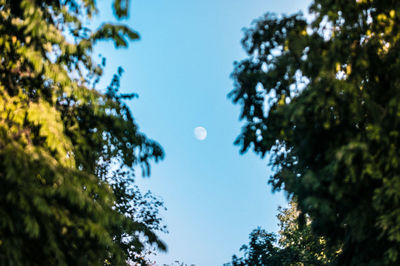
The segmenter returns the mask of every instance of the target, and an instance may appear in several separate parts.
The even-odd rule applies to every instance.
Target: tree
[[[279,222],[279,226],[280,226],[278,243],[281,250],[282,265],[330,265],[335,259],[335,257],[341,250],[333,250],[328,246],[326,245],[326,241],[324,238],[317,236],[312,232],[310,217],[301,217],[295,200],[292,200],[288,208],[279,208],[279,214],[277,215]],[[299,219],[304,219],[304,221],[299,221]]]
[[[236,142],[244,152],[251,148],[262,157],[269,151],[275,173],[269,180],[275,190],[284,189],[290,197],[296,196],[301,213],[311,216],[313,232],[325,237],[330,247],[343,246],[337,263],[341,265],[394,265],[400,263],[400,210],[399,143],[400,57],[400,1],[359,0],[353,1],[329,0],[315,0],[310,7],[311,18],[309,22],[300,14],[279,17],[269,14],[257,20],[252,28],[246,30],[243,45],[250,57],[236,64],[233,76],[236,86],[230,94],[231,99],[242,106],[241,117],[246,121],[242,131]]]
[[[229,266],[230,265],[235,266],[258,265],[256,266],[269,265],[279,265],[280,260],[279,253],[279,249],[275,246],[276,238],[274,234],[267,232],[259,227],[251,232],[249,237],[250,241],[248,246],[244,245],[239,249],[244,252],[244,257],[239,258],[235,255],[233,255],[231,264],[225,264],[225,266]]]
[[[250,240],[249,245],[243,245],[240,250],[244,252],[244,256],[240,258],[234,255],[231,263],[226,265],[238,266],[257,265],[329,265],[335,257],[336,252],[329,250],[324,239],[313,234],[311,227],[311,222],[308,217],[306,224],[299,226],[298,220],[300,212],[298,211],[296,202],[291,200],[289,208],[279,208],[279,212],[278,217],[280,229],[277,237],[274,233],[269,233],[260,228],[255,229],[250,235]]]
[[[89,28],[92,17],[98,12],[94,0],[0,0],[0,213],[0,265],[125,265],[129,261],[145,265],[144,252],[149,245],[165,251],[165,247],[154,231],[163,230],[157,211],[163,204],[151,194],[142,194],[133,183],[135,165],[141,165],[145,174],[149,174],[149,163],[164,158],[161,146],[140,132],[125,102],[136,94],[119,94],[119,85],[122,69],[118,70],[111,83],[103,92],[95,89],[105,65],[105,57],[96,63],[92,54],[93,47],[98,41],[109,40],[114,42],[116,47],[126,47],[129,40],[137,39],[139,35],[126,26],[118,23],[104,23],[96,31]],[[114,0],[114,13],[120,19],[128,15],[129,1]]]

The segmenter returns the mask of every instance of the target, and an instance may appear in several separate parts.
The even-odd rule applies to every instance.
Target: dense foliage
[[[241,118],[246,121],[241,134],[236,142],[244,152],[251,148],[263,157],[269,151],[271,155],[271,162],[276,172],[269,181],[276,190],[283,189],[297,198],[300,211],[310,216],[313,230],[316,234],[326,237],[328,245],[334,249],[343,246],[337,262],[341,265],[400,265],[400,147],[400,2],[392,0],[314,0],[310,8],[311,15],[309,21],[300,14],[289,16],[277,16],[269,14],[257,20],[251,28],[247,29],[243,44],[250,57],[236,64],[234,74],[235,88],[230,95],[233,102],[242,105]]]
[[[150,194],[143,194],[133,185],[134,165],[141,165],[145,174],[149,172],[149,161],[162,159],[163,152],[160,146],[140,133],[124,101],[135,96],[118,93],[119,79],[122,73],[120,68],[107,89],[100,91],[95,89],[105,65],[105,58],[95,63],[92,53],[95,43],[102,40],[112,40],[117,47],[126,47],[129,40],[137,39],[138,35],[126,26],[118,23],[104,23],[96,30],[90,30],[90,21],[97,12],[94,0],[0,0],[0,238],[0,265],[123,265],[128,262],[145,263],[143,255],[146,245],[164,249],[164,245],[155,234],[155,230],[163,230],[157,212],[162,203]],[[127,17],[129,1],[115,0],[114,11],[118,19]]]
[[[249,237],[250,241],[248,245],[243,245],[240,250],[244,252],[244,257],[233,256],[232,262],[225,266],[271,265],[280,265],[284,266],[295,265],[326,265],[331,263],[335,257],[336,252],[329,250],[324,239],[313,234],[311,228],[310,220],[308,218],[306,224],[299,226],[298,222],[299,214],[296,203],[292,201],[289,208],[280,208],[278,216],[280,230],[277,235],[270,233],[260,228],[253,230]]]

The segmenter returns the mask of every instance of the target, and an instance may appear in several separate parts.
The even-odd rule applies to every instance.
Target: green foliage
[[[230,95],[234,103],[239,103],[242,107],[241,118],[246,121],[241,134],[236,141],[243,153],[251,148],[263,157],[268,151],[271,155],[271,162],[276,171],[269,181],[276,190],[283,189],[297,198],[301,212],[310,216],[314,233],[326,237],[329,246],[334,249],[344,245],[337,263],[341,265],[400,265],[400,166],[399,162],[400,124],[400,55],[400,1],[358,0],[354,1],[330,0],[315,0],[311,6],[312,20],[308,21],[299,14],[279,17],[269,14],[257,20],[252,28],[247,29],[243,44],[250,57],[235,65],[234,77],[235,88]]]
[[[235,254],[232,259],[232,262],[226,265],[238,266],[257,265],[280,265],[284,266],[295,265],[329,265],[334,258],[335,252],[330,251],[326,245],[326,241],[322,238],[316,236],[312,233],[310,220],[308,218],[306,224],[299,226],[298,220],[300,212],[298,211],[296,203],[292,201],[289,208],[279,208],[278,220],[280,228],[278,238],[275,234],[267,232],[260,228],[255,229],[250,235],[250,241],[248,245],[243,245],[240,250],[244,252],[244,256],[239,258]]]
[[[330,247],[326,245],[326,242],[324,238],[316,236],[312,231],[310,217],[303,217],[299,211],[296,202],[292,200],[289,208],[279,208],[279,214],[277,215],[279,222],[279,226],[280,226],[278,243],[281,248],[282,265],[328,265],[333,262],[338,251],[330,249]]]
[[[164,250],[165,246],[154,232],[163,229],[157,211],[163,204],[149,193],[143,195],[133,183],[135,165],[141,165],[144,174],[149,174],[149,161],[163,159],[163,152],[160,146],[140,132],[124,100],[133,98],[136,94],[126,95],[118,92],[122,68],[118,71],[104,94],[93,88],[100,78],[105,64],[105,59],[98,65],[92,58],[93,45],[99,40],[112,40],[117,47],[126,47],[129,40],[137,39],[138,35],[123,24],[104,24],[97,30],[91,31],[87,24],[97,11],[94,0],[57,1],[53,0],[0,0],[0,213],[0,265],[125,265],[128,261],[145,264],[147,259],[143,255],[148,245]],[[128,1],[115,1],[114,7],[118,18],[128,16]]]
[[[244,252],[245,254],[243,258],[238,258],[235,254],[232,258],[232,264],[225,264],[225,266],[231,265],[234,266],[257,265],[279,265],[279,249],[275,246],[276,238],[274,234],[268,233],[264,229],[256,228],[250,235],[250,241],[249,246],[243,245],[240,250]]]

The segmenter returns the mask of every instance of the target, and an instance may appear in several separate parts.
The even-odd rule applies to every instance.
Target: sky
[[[108,82],[119,65],[125,69],[121,82],[121,91],[139,93],[139,98],[129,102],[129,106],[142,132],[162,145],[166,154],[165,160],[152,165],[150,178],[137,178],[137,182],[143,190],[150,190],[164,201],[167,211],[162,212],[163,221],[167,225],[169,234],[159,234],[168,247],[168,252],[159,254],[155,258],[157,265],[172,264],[176,259],[189,265],[207,266],[221,265],[230,261],[233,254],[239,254],[239,248],[248,241],[249,232],[259,226],[271,232],[278,231],[277,206],[287,206],[283,193],[272,193],[267,181],[272,172],[268,165],[268,159],[258,157],[250,151],[243,155],[239,154],[239,147],[232,144],[240,132],[242,123],[238,120],[240,107],[233,105],[226,95],[233,89],[233,82],[230,76],[233,70],[233,62],[246,57],[240,43],[243,36],[242,28],[250,26],[252,21],[268,12],[291,14],[300,10],[306,11],[311,1],[305,0],[201,0],[131,0],[131,15],[125,22],[141,35],[140,40],[131,43],[128,49],[115,50],[113,44],[100,44],[95,50],[107,57],[107,67],[104,80]],[[111,1],[99,1],[100,20],[111,18]],[[201,141],[195,138],[194,129],[200,126],[207,130],[207,137]]]

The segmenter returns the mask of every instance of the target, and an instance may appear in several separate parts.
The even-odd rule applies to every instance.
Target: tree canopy
[[[231,99],[242,106],[240,117],[245,120],[242,132],[236,141],[243,153],[251,148],[262,157],[269,153],[275,173],[269,180],[275,190],[284,189],[290,197],[296,197],[302,215],[310,215],[313,232],[326,238],[328,245],[333,248],[343,247],[336,264],[343,265],[394,265],[400,263],[400,176],[399,154],[400,128],[400,60],[400,2],[389,0],[315,0],[310,7],[310,20],[300,14],[281,16],[270,14],[256,20],[253,26],[246,30],[242,43],[249,57],[236,64],[233,76],[236,86],[230,94]]]
[[[100,58],[99,62],[94,61],[93,48],[98,41],[107,40],[113,41],[116,47],[127,47],[128,41],[138,39],[138,34],[125,25],[118,23],[105,23],[95,30],[90,29],[90,21],[98,11],[94,0],[0,0],[0,231],[0,265],[125,265],[128,261],[145,264],[144,249],[150,245],[165,250],[165,246],[154,232],[163,229],[158,216],[158,209],[163,204],[151,194],[142,194],[133,183],[135,165],[141,165],[145,175],[149,173],[149,163],[164,158],[161,146],[140,132],[125,101],[133,98],[136,94],[120,94],[119,83],[122,72],[120,68],[108,87],[101,90],[95,90],[105,66],[105,58]],[[115,0],[113,6],[116,19],[125,18],[128,14],[129,0]]]
[[[280,265],[284,266],[295,265],[328,265],[334,260],[336,252],[329,249],[324,238],[314,235],[311,229],[311,222],[308,218],[306,224],[299,226],[298,219],[300,214],[295,201],[291,201],[289,208],[279,208],[279,213],[277,217],[279,221],[279,228],[278,235],[272,233],[268,233],[265,229],[258,228],[252,231],[249,237],[250,240],[248,245],[243,245],[240,250],[245,253],[243,257],[239,257],[235,255],[232,258],[232,262],[224,265],[240,266],[255,265]]]

